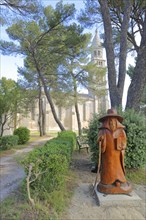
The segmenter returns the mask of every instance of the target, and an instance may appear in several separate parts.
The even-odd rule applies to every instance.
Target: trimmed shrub
[[[18,143],[19,144],[23,144],[27,143],[30,137],[30,130],[28,128],[24,127],[20,127],[14,130],[14,135],[18,135],[19,138]]]
[[[56,196],[58,191],[59,192],[64,191],[65,187],[65,176],[66,176],[71,158],[72,151],[73,147],[72,141],[72,137],[71,136],[66,139],[59,137],[47,141],[45,145],[34,150],[27,155],[25,159],[21,162],[25,169],[26,175],[30,177],[29,178],[30,188],[31,194],[35,195],[35,199],[40,200],[44,200],[44,199],[50,202],[51,204],[51,198],[55,199],[54,198],[54,196]],[[59,210],[58,204],[55,209]],[[52,200],[52,204],[54,203]]]
[[[6,150],[10,149],[18,144],[18,139],[20,138],[16,135],[7,135],[2,137],[1,138],[0,143],[0,147],[2,150]]]
[[[76,149],[76,133],[72,131],[66,130],[68,131],[63,131],[58,133],[58,137],[62,139],[62,140],[65,139],[63,140],[68,140],[72,141],[73,150],[74,149]]]
[[[138,168],[142,167],[145,163],[146,153],[145,154],[146,148],[146,139],[145,118],[142,114],[134,112],[133,110],[126,110],[128,111],[118,113],[124,118],[124,120],[122,124],[125,125],[125,130],[127,138],[127,143],[125,155],[125,164],[126,168]],[[97,140],[99,123],[98,119],[101,117],[99,115],[95,114],[93,118],[90,122],[89,125],[88,136],[88,140],[91,152],[91,159],[95,165],[97,165],[98,157],[98,151]]]
[[[46,142],[45,146],[48,147],[49,147],[49,151],[50,155],[52,153],[65,155],[68,161],[70,162],[72,153],[73,152],[73,148],[72,139],[64,140],[64,137],[63,139],[58,137],[56,138],[55,138],[51,140]]]

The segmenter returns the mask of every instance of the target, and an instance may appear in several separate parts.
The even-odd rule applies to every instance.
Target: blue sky
[[[4,76],[7,78],[10,78],[16,81],[17,79],[17,68],[19,67],[23,67],[23,57],[19,56],[5,56],[1,55],[0,60],[0,78]],[[74,3],[76,7],[77,10],[79,10],[84,7],[84,5],[83,0],[63,0],[64,3]],[[58,0],[41,0],[41,1],[45,6],[49,5],[53,5],[51,6],[55,7],[56,3],[60,1]],[[1,39],[4,40],[9,40],[8,36],[5,31],[5,27],[1,27],[0,29],[1,35]],[[91,29],[87,32],[91,32],[93,35],[95,31],[95,28]]]

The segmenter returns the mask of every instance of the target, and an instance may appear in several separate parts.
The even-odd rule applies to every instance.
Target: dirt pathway
[[[35,141],[28,146],[28,147],[18,150],[16,150],[16,152],[8,156],[1,157],[0,160],[0,202],[3,200],[15,190],[18,186],[22,180],[25,176],[24,170],[23,169],[17,162],[16,158],[18,158],[24,153],[26,153],[30,151],[37,145],[43,145],[48,139],[49,141],[49,137],[46,137],[43,139]]]
[[[94,183],[95,178],[96,174],[90,172],[91,168],[91,164],[89,159],[89,155],[84,152],[80,153],[75,153],[72,168],[73,172],[78,176],[78,184],[77,188],[76,188],[70,205],[66,212],[66,213],[62,219],[63,220],[104,220],[102,219],[109,220],[144,220],[146,217],[145,197],[146,195],[146,186],[138,186],[140,185],[135,186],[135,191],[139,196],[142,200],[140,202],[138,206],[128,205],[128,206],[125,204],[113,206],[97,206],[97,204],[96,200],[92,195],[92,183]]]

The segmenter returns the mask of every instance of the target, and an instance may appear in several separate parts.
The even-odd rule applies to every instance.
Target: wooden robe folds
[[[130,183],[127,182],[125,176],[124,160],[124,156],[126,145],[126,135],[124,130],[124,126],[121,123],[123,119],[121,116],[117,115],[116,111],[114,109],[110,109],[107,111],[107,115],[99,119],[99,121],[103,123],[99,129],[98,140],[98,142],[101,142],[101,160],[100,177],[100,182],[97,186],[97,190],[100,192],[108,194],[127,194],[131,192],[132,190]]]

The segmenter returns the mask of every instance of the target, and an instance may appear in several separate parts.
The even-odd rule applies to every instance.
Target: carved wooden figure
[[[126,135],[124,130],[124,126],[120,123],[124,120],[123,119],[122,117],[118,115],[115,109],[109,109],[104,117],[100,118],[99,120],[102,124],[99,130],[98,138],[98,142],[102,142],[100,143],[101,149],[101,156],[100,181],[98,185],[97,186],[97,190],[100,192],[108,194],[127,194],[131,192],[132,190],[130,183],[127,182],[125,176],[124,160],[124,156],[126,145]]]

